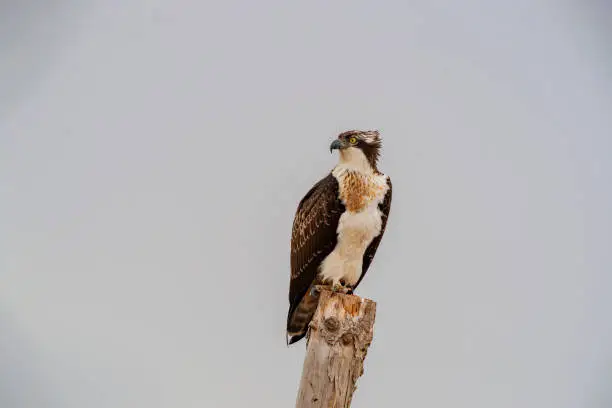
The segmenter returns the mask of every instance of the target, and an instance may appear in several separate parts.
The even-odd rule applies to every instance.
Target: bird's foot
[[[312,285],[310,292],[311,295],[317,296],[324,290],[329,290],[334,293],[353,294],[353,288],[346,285],[344,281],[340,281],[338,282],[334,282],[330,284]]]
[[[346,294],[352,294],[352,288],[348,287],[345,282],[342,280],[339,282],[334,282],[332,285],[332,292],[336,292]]]

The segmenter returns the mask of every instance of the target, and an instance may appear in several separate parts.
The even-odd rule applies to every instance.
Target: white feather
[[[387,175],[374,173],[362,152],[364,163],[358,153],[351,152],[350,160],[341,160],[332,173],[339,183],[343,183],[348,170],[355,170],[360,169],[370,183],[380,187],[378,194],[368,203],[367,207],[358,212],[346,211],[341,215],[337,229],[338,241],[334,250],[323,261],[320,268],[320,274],[323,280],[336,284],[342,279],[350,286],[355,285],[362,273],[362,262],[365,251],[374,238],[380,234],[382,225],[382,214],[378,206],[384,199],[388,189]],[[368,165],[365,170],[363,165]],[[360,153],[359,149],[354,149]]]
[[[337,174],[343,170],[347,170],[356,171],[366,174],[373,174],[374,171],[371,166],[367,158],[361,149],[353,147],[347,147],[349,148],[341,149],[339,155],[340,155],[338,164],[334,170]]]

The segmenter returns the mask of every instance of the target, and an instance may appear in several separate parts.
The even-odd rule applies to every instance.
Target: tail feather
[[[297,342],[306,336],[306,332],[296,335],[287,335],[287,346],[288,346]]]
[[[294,308],[290,309],[287,321],[287,346],[295,343],[304,338],[308,330],[309,323],[310,323],[318,305],[319,293],[313,293],[309,290],[299,303]]]

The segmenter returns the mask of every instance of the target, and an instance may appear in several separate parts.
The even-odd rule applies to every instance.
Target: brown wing
[[[288,321],[295,309],[317,276],[319,265],[333,250],[337,242],[337,228],[340,217],[345,209],[338,197],[339,193],[339,186],[335,177],[330,173],[316,184],[312,188],[299,203],[293,225],[291,241],[291,275],[289,293],[289,300],[290,306],[288,316]]]
[[[388,218],[390,211],[392,196],[392,184],[389,176],[387,180],[388,189],[383,202],[379,204],[379,208],[382,214],[382,222],[380,234],[375,238],[373,240],[365,251],[362,264],[362,273],[354,288],[356,288],[364,277],[372,262],[385,231]]]

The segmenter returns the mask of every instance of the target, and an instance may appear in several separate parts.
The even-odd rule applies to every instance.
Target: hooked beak
[[[333,141],[330,146],[330,153],[333,152],[334,149],[341,149],[344,147],[342,142],[339,140],[337,139]]]

